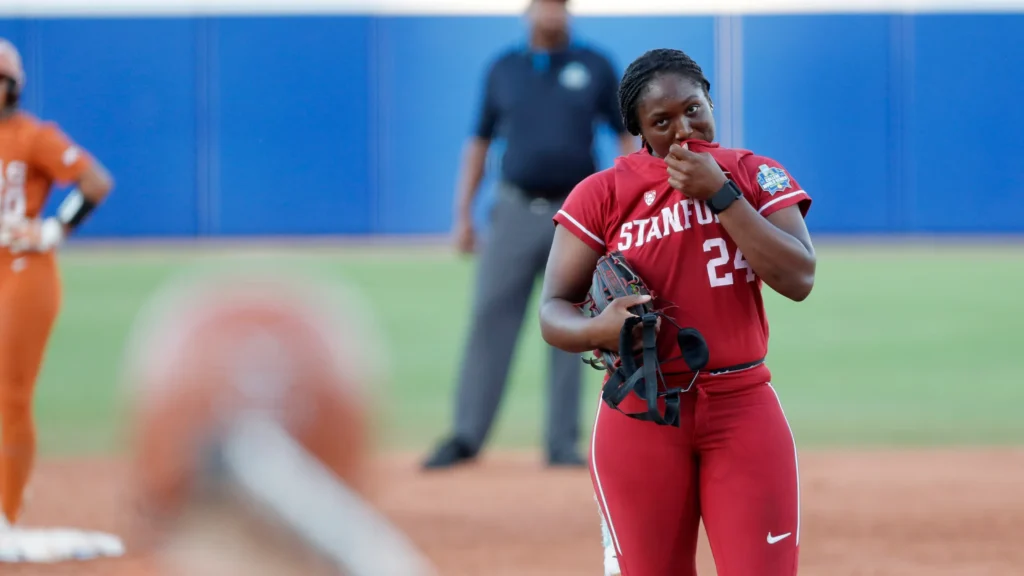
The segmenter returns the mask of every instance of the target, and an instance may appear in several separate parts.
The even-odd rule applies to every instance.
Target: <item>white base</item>
[[[102,558],[113,558],[123,556],[126,550],[121,539],[113,535],[66,528],[9,528],[0,531],[0,563],[45,563],[92,560]]]
[[[614,548],[610,547],[605,549],[604,562],[604,572],[605,576],[620,576],[621,572]]]
[[[602,540],[604,551],[604,572],[605,576],[620,576],[621,572],[617,558],[617,553],[614,546],[611,535],[603,515],[601,517]]]

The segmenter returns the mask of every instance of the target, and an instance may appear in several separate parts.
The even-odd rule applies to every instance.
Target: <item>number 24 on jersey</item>
[[[730,286],[734,284],[734,271],[720,271],[721,267],[728,265],[731,259],[735,273],[746,269],[746,282],[753,282],[756,277],[754,272],[738,247],[734,256],[730,255],[726,241],[722,238],[710,238],[703,243],[703,250],[707,253],[717,253],[718,255],[710,260],[707,265],[708,278],[712,287]]]

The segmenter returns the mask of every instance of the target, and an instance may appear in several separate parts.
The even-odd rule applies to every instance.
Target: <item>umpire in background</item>
[[[576,184],[597,170],[593,153],[595,132],[600,119],[608,123],[619,136],[623,155],[637,150],[637,144],[624,128],[617,103],[618,75],[611,62],[597,51],[570,41],[567,0],[531,0],[526,14],[530,27],[529,45],[507,51],[494,62],[486,75],[484,99],[474,135],[469,140],[462,166],[455,205],[454,242],[461,253],[479,252],[472,321],[459,378],[453,435],[444,440],[424,464],[427,469],[446,468],[475,458],[488,436],[506,384],[514,349],[537,277],[543,273],[554,233],[552,218]],[[549,348],[551,356],[546,433],[547,464],[554,466],[584,466],[586,461],[578,454],[581,365],[580,356]],[[506,141],[498,193],[490,215],[490,234],[479,242],[472,220],[472,205],[482,178],[491,139],[500,133]]]

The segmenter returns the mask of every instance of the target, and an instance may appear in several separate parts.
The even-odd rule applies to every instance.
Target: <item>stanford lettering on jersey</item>
[[[624,251],[656,241],[675,233],[679,233],[689,230],[695,226],[703,226],[714,223],[719,224],[718,217],[712,213],[703,201],[697,201],[687,198],[661,209],[659,213],[648,218],[624,222],[620,225],[618,249]]]

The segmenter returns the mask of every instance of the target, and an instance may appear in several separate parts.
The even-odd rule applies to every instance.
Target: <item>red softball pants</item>
[[[595,491],[615,546],[623,576],[695,576],[699,523],[703,520],[719,576],[794,576],[797,572],[800,535],[799,477],[795,442],[778,397],[770,383],[739,385],[714,383],[709,386],[698,384],[681,398],[680,427],[661,426],[627,417],[600,401],[592,439],[590,470]],[[646,405],[633,394],[619,406],[625,412],[643,412]]]

